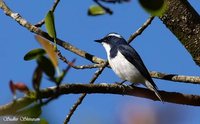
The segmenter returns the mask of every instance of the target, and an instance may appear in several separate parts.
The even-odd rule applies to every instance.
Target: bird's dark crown
[[[127,44],[126,40],[120,35],[116,33],[110,33],[103,38],[99,40],[96,40],[96,42],[102,43],[106,43],[112,46],[122,44]]]

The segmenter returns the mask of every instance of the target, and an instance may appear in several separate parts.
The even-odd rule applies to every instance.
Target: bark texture
[[[200,66],[200,17],[199,15],[189,3],[187,0],[166,0],[168,4],[168,8],[165,14],[160,18],[163,22],[179,40],[184,46],[191,55],[193,58],[193,59],[198,66]]]

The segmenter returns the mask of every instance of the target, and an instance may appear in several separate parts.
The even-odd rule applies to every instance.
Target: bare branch
[[[152,91],[149,90],[144,88],[135,87],[120,85],[114,84],[110,84],[102,83],[100,84],[69,84],[61,85],[60,88],[60,93],[63,94],[67,94],[71,93],[75,94],[80,93],[106,93],[123,95],[127,95],[141,97],[151,99],[156,101],[160,101],[159,100]],[[198,95],[183,94],[175,92],[173,92],[159,91],[159,93],[163,98],[164,102],[169,102],[179,104],[189,105],[196,106],[200,106],[200,96]],[[42,96],[43,98],[51,96],[54,93],[55,87],[51,87],[53,88],[48,88],[46,89],[41,91]]]
[[[175,82],[189,83],[196,84],[200,84],[200,77],[198,76],[189,76],[174,74],[169,74],[158,72],[152,71],[150,72],[151,76],[151,77],[159,79],[172,81]]]
[[[123,85],[113,84],[108,84],[104,83],[98,84],[81,84],[73,83],[71,84],[67,83],[59,86],[59,90],[60,96],[66,94],[74,94],[87,93],[92,94],[97,93],[110,94],[125,95],[141,97],[159,101],[153,92],[147,89],[143,88],[127,86]],[[198,95],[185,94],[174,92],[159,91],[159,93],[162,97],[164,101],[165,102],[174,103],[178,104],[196,106],[200,106],[200,96]],[[30,104],[34,101],[35,101],[35,98],[31,97],[23,97],[19,99],[17,99],[17,100],[2,106],[0,106],[0,115],[12,114],[10,113],[13,111],[17,111],[17,110],[26,106]],[[53,96],[55,92],[57,87],[55,86],[51,87],[41,90],[41,98],[49,98]]]
[[[60,1],[61,0],[55,0],[53,5],[51,9],[51,11],[53,11],[54,12],[57,6]],[[45,20],[43,18],[41,21],[34,25],[37,27],[41,27],[45,22]]]
[[[143,25],[135,32],[130,36],[127,42],[130,43],[138,36],[150,25],[154,18],[152,15],[151,17],[149,17]]]
[[[61,60],[75,69],[86,69],[99,68],[103,67],[104,64],[96,64],[86,65],[82,65],[78,66],[73,64],[72,65],[70,61],[66,59],[67,58],[63,56],[60,51],[57,51],[57,54],[60,60]]]

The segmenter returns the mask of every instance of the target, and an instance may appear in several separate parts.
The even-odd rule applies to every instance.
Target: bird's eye
[[[107,37],[107,40],[110,40],[111,38],[111,36]]]

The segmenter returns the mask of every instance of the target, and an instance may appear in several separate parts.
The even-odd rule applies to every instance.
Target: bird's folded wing
[[[131,46],[127,44],[128,45],[122,45],[124,44],[117,46],[117,48],[125,58],[139,70],[139,71],[146,79],[147,80],[156,88],[157,88],[148,71],[139,55]]]

